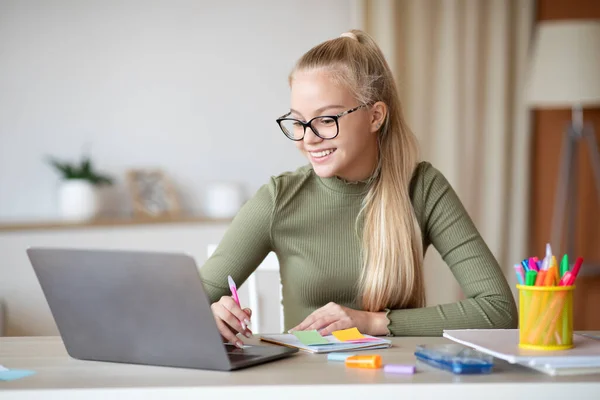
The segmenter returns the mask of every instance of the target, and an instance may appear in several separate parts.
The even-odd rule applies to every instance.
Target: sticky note
[[[355,344],[359,343],[363,343],[376,342],[380,340],[381,339],[376,338],[366,337],[362,338],[364,339],[350,340],[345,341],[348,343],[355,343]]]
[[[294,331],[293,334],[305,345],[314,345],[329,344],[330,342],[322,336],[315,330],[309,331]]]
[[[3,370],[1,371],[0,372],[0,381],[10,381],[18,379],[32,375],[36,372],[28,370]]]
[[[365,339],[365,337],[360,333],[356,327],[348,329],[335,331],[332,333],[334,337],[341,341],[345,342],[346,341],[353,341]]]

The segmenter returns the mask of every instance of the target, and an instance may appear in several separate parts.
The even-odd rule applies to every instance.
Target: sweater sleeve
[[[214,253],[200,269],[202,281],[211,303],[219,300],[222,296],[230,294],[227,279],[228,275],[232,276],[238,287],[251,275],[272,249],[271,234],[272,217],[274,208],[276,188],[274,178],[270,183],[262,186],[251,199],[247,201],[236,215]]]
[[[510,288],[495,258],[483,240],[454,190],[442,174],[430,165],[425,163],[422,179],[416,185],[413,203],[418,202],[420,206],[415,205],[423,234],[424,242],[433,244],[459,283],[464,293],[465,299],[454,303],[414,309],[392,310],[388,312],[389,323],[388,328],[393,335],[402,336],[440,336],[444,329],[455,329],[516,328],[518,319],[516,305]]]

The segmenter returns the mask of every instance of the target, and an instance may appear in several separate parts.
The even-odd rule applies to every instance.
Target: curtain
[[[396,77],[407,122],[420,140],[422,158],[430,162],[443,173],[453,186],[500,265],[513,289],[516,282],[512,265],[527,256],[528,230],[528,204],[530,137],[529,114],[521,91],[525,76],[528,48],[534,25],[535,0],[363,0],[355,3],[360,28],[371,34],[380,45]],[[460,288],[437,253],[429,248],[424,266],[428,305],[456,301],[462,297]]]

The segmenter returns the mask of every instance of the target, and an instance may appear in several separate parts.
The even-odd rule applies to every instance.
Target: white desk
[[[153,399],[164,398],[249,400],[274,398],[287,400],[323,398],[330,400],[338,398],[358,398],[371,400],[429,398],[454,399],[512,399],[521,398],[538,399],[598,399],[600,395],[600,375],[565,377],[552,377],[523,368],[497,361],[495,372],[489,375],[469,376],[458,376],[442,371],[419,365],[417,373],[411,376],[385,374],[382,370],[348,369],[340,362],[328,362],[325,356],[299,353],[289,358],[234,372],[220,372],[84,361],[72,359],[68,356],[60,339],[56,337],[0,337],[0,363],[11,369],[30,369],[36,371],[35,375],[11,382],[0,382],[0,400],[29,399],[97,399],[102,398]],[[414,363],[414,348],[419,343],[448,343],[444,338],[393,338],[394,348],[377,351],[387,363]]]

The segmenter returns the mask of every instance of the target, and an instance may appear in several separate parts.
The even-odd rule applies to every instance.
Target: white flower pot
[[[244,203],[242,188],[239,185],[231,183],[214,183],[214,184],[207,185],[204,204],[204,212],[208,217],[217,218],[230,218],[234,217]]]
[[[95,186],[86,180],[73,179],[63,181],[59,188],[59,204],[61,216],[65,219],[78,221],[91,219],[95,217],[98,211],[99,205],[98,197]]]

